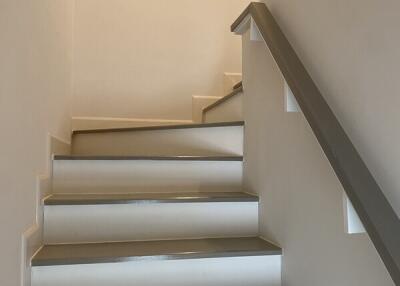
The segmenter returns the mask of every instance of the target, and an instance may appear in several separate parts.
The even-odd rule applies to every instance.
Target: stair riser
[[[77,134],[73,136],[73,154],[78,155],[138,155],[161,156],[192,155],[196,156],[225,154],[226,155],[243,155],[243,126],[229,126],[227,127],[192,128],[186,129],[156,130],[142,131],[134,131],[99,133]]]
[[[211,109],[204,113],[203,122],[207,123],[220,122],[225,122],[232,121],[243,120],[243,92],[228,99],[219,105]]]
[[[242,180],[242,161],[205,161],[145,160],[53,160],[53,189],[55,192],[68,193],[78,193],[83,192],[90,193],[115,192],[113,193],[130,192],[163,192],[214,191],[240,191]]]
[[[247,285],[256,286],[277,286],[281,285],[281,256],[256,256],[252,257],[218,258],[177,260],[143,260],[127,262],[104,264],[95,264],[60,266],[32,267],[32,286],[124,286],[128,285],[149,286],[239,286]]]
[[[226,202],[210,203],[172,203],[138,204],[90,205],[64,206],[45,206],[44,219],[44,238],[46,244],[63,243],[73,243],[117,241],[148,240],[193,238],[220,237],[233,237],[256,236],[258,232],[258,202]]]

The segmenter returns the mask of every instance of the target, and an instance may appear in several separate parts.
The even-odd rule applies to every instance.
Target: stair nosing
[[[227,122],[205,123],[182,124],[174,125],[168,125],[146,126],[137,127],[115,128],[94,129],[74,130],[71,135],[93,134],[98,133],[107,133],[126,132],[145,131],[168,130],[186,129],[205,128],[231,127],[240,126],[244,126],[244,121],[230,121],[232,122]]]
[[[273,244],[258,237],[240,237],[238,238],[192,239],[186,240],[162,241],[126,242],[103,243],[85,244],[78,244],[72,245],[68,244],[60,245],[51,245],[45,246],[31,259],[31,267],[48,266],[75,265],[124,262],[146,260],[177,260],[190,259],[213,258],[239,257],[250,256],[258,256],[281,255],[282,251],[281,248]],[[80,255],[74,258],[72,254],[68,257],[51,257],[39,257],[47,255],[40,252],[48,250],[45,248],[55,248],[62,247],[66,248],[70,247],[68,251],[75,247],[82,247],[78,251],[80,253],[84,252],[84,248],[99,247],[103,248],[108,246],[113,247],[124,244],[136,243],[140,243],[146,247],[145,244],[160,243],[175,243],[179,244],[183,242],[192,243],[189,241],[198,241],[201,243],[209,243],[210,250],[199,249],[195,247],[176,251],[167,251],[159,250],[157,254],[152,250],[148,255],[143,253],[139,254],[126,253],[122,255],[114,251],[106,250],[113,255],[88,256],[84,257]],[[264,244],[264,248],[255,249],[250,247],[247,249],[243,248],[231,249],[218,246],[218,243],[225,242],[229,242],[229,240],[252,240],[257,243]],[[217,245],[212,243],[218,241]],[[97,248],[96,252],[101,250]]]
[[[143,193],[121,194],[53,194],[44,200],[44,206],[77,205],[101,205],[124,204],[139,204],[172,203],[198,203],[241,202],[258,202],[259,200],[258,196],[242,192],[223,192],[228,196],[216,196],[216,194],[222,195],[222,193],[215,192],[205,193]],[[87,197],[91,195],[91,199]],[[57,198],[58,196],[62,198]],[[100,198],[95,198],[97,196]]]
[[[230,155],[228,156],[223,155],[219,156],[124,156],[102,155],[54,155],[53,160],[59,161],[62,160],[80,160],[84,161],[87,160],[91,161],[100,160],[106,161],[111,160],[121,161],[125,160],[148,161],[243,161],[243,156]]]
[[[110,258],[84,259],[86,258],[78,259],[74,259],[66,260],[62,261],[57,259],[51,260],[53,259],[46,260],[39,262],[32,261],[31,267],[48,266],[77,265],[88,264],[113,263],[134,261],[153,260],[175,260],[192,259],[213,258],[236,257],[258,256],[279,255],[283,254],[281,250],[274,250],[252,251],[248,251],[245,250],[241,251],[231,251],[208,253],[184,253],[164,255],[135,256],[131,256]]]

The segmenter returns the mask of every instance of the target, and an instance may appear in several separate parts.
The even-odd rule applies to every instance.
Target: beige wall
[[[268,51],[264,43],[244,40],[244,49],[243,79],[244,87],[244,117],[246,122],[245,135],[245,161],[244,182],[246,190],[260,194],[260,227],[261,235],[281,245],[284,251],[283,260],[283,286],[330,286],[334,285],[347,286],[361,285],[366,286],[385,286],[394,285],[370,240],[366,234],[349,235],[345,233],[342,200],[343,189],[304,117],[301,113],[284,113],[284,80]]]
[[[47,172],[47,151],[48,132],[65,140],[69,139],[69,111],[71,87],[72,5],[73,1],[68,0],[1,0],[0,5],[0,129],[1,134],[0,165],[0,224],[1,228],[0,241],[0,285],[14,286],[20,285],[21,267],[21,234],[35,223],[36,191],[37,175]]]
[[[223,72],[241,72],[241,52],[240,39],[233,37],[229,30],[230,24],[249,2],[248,0],[156,0],[150,1],[128,0],[78,0],[76,8],[74,81],[75,91],[73,116],[180,119],[191,119],[191,95],[221,95],[223,88]]]
[[[244,178],[248,189],[260,193],[261,198],[260,213],[261,234],[281,244],[284,249],[283,266],[283,285],[307,286],[312,285],[353,285],[394,285],[367,235],[348,235],[344,233],[342,202],[342,188],[305,119],[301,114],[284,113],[283,80],[264,44],[245,41],[243,66],[245,97],[246,142],[245,147],[246,164]],[[397,146],[400,138],[400,116],[398,111],[400,84],[396,77],[399,73],[400,60],[399,39],[395,37],[400,21],[396,14],[400,7],[400,1],[310,1],[271,0],[267,1],[272,12],[329,103],[398,213],[400,213],[400,199],[398,171],[400,167],[400,152]]]
[[[400,180],[398,174],[400,167],[400,150],[397,146],[400,140],[400,113],[397,109],[400,105],[400,82],[398,78],[400,71],[400,38],[396,37],[400,23],[398,12],[400,8],[400,2],[395,0],[378,1],[370,0],[339,0],[335,1],[323,0],[268,0],[268,5],[293,46],[338,118],[397,212],[400,216]]]

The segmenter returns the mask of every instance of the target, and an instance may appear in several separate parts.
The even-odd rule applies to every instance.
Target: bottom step
[[[32,286],[95,286],[117,286],[136,285],[141,286],[172,285],[176,286],[191,285],[199,286],[244,285],[280,286],[281,266],[281,249],[259,238],[224,238],[222,239],[205,239],[161,241],[67,245],[55,245],[43,247],[32,260]]]

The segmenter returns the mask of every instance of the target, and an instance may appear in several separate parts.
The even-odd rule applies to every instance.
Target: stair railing
[[[253,1],[231,26],[232,33],[242,28],[250,20],[257,25],[260,34],[265,42],[296,99],[299,105],[342,185],[387,269],[396,285],[400,285],[400,220],[359,154],[304,66],[265,4]]]

